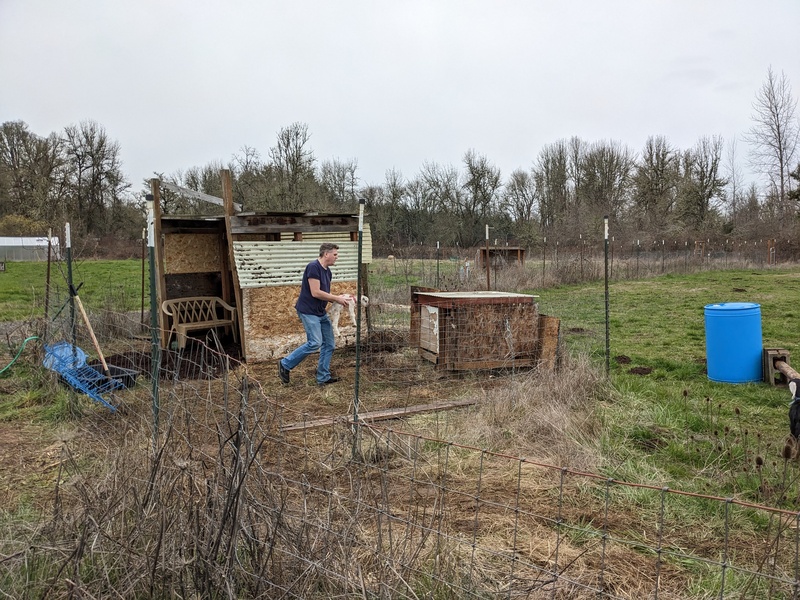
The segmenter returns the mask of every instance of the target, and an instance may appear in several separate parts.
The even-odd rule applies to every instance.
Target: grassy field
[[[759,383],[734,385],[711,382],[705,374],[704,305],[717,302],[746,301],[760,304],[764,346],[787,349],[793,356],[800,356],[800,311],[795,303],[800,289],[800,269],[776,269],[765,271],[723,271],[663,276],[646,280],[612,282],[609,295],[610,333],[610,378],[613,400],[600,408],[604,425],[601,442],[606,474],[616,478],[726,494],[745,493],[755,500],[770,501],[755,477],[769,475],[772,466],[780,477],[781,465],[767,461],[764,469],[755,474],[755,459],[780,458],[788,430],[788,390]],[[603,282],[543,289],[526,288],[526,273],[516,274],[505,286],[520,284],[518,291],[538,293],[541,312],[561,317],[563,337],[569,350],[588,353],[600,371],[605,368],[605,303]],[[141,303],[142,266],[138,260],[121,261],[87,261],[75,265],[74,282],[85,282],[79,293],[86,305],[136,311]],[[42,310],[45,285],[45,265],[40,263],[8,263],[0,291],[0,322],[37,316]],[[371,267],[373,289],[403,288],[396,296],[407,294],[407,285],[420,283],[414,268],[402,270],[387,261],[377,262]],[[66,298],[65,274],[55,269],[50,277],[58,298]],[[427,266],[426,278],[436,272]],[[726,460],[716,457],[723,448]],[[30,394],[30,385],[19,386]]]
[[[142,263],[138,260],[101,261],[76,261],[73,266],[73,281],[84,304],[91,307],[112,307],[121,311],[140,309],[142,290]],[[0,274],[0,322],[21,320],[43,316],[47,283],[47,263],[6,262],[6,271]],[[51,308],[57,311],[68,296],[68,273],[63,263],[54,263],[50,270]],[[149,273],[145,268],[145,284]]]
[[[800,314],[794,301],[800,291],[800,268],[763,271],[741,270],[662,276],[646,280],[612,282],[609,295],[611,376],[605,380],[605,296],[602,282],[537,289],[529,283],[536,279],[520,271],[502,282],[503,288],[538,294],[541,311],[561,318],[566,350],[589,355],[591,366],[556,373],[557,385],[536,390],[529,380],[512,376],[494,378],[484,409],[492,420],[479,412],[466,415],[459,424],[458,412],[419,418],[438,427],[431,437],[458,441],[472,435],[466,442],[495,452],[537,458],[535,443],[542,444],[541,423],[548,420],[540,403],[531,403],[531,397],[545,398],[546,408],[578,406],[587,413],[587,431],[563,427],[572,456],[565,456],[563,464],[580,465],[579,451],[587,455],[587,468],[612,479],[741,500],[794,510],[800,509],[800,464],[787,449],[789,395],[786,388],[759,383],[734,385],[711,382],[705,372],[704,305],[717,302],[744,301],[760,303],[764,346],[783,348],[800,357]],[[38,457],[41,449],[68,428],[92,430],[105,418],[105,413],[74,415],[53,409],[56,404],[67,406],[63,389],[52,382],[33,361],[26,360],[0,376],[0,428],[0,438],[17,435],[7,455],[14,465],[27,463],[20,456]],[[137,261],[82,263],[76,270],[75,282],[86,281],[80,293],[89,306],[120,306],[119,310],[138,310],[141,292],[141,264]],[[44,288],[44,265],[12,264],[0,292],[0,313],[4,320],[40,315]],[[701,534],[708,527],[720,529],[719,504],[677,500],[672,508]],[[427,283],[410,269],[400,275],[378,263],[373,290],[398,287],[397,298],[407,297],[407,286]],[[630,494],[618,505],[630,510],[630,517],[657,513],[656,495],[620,487],[618,494]],[[5,477],[17,487],[27,489],[19,469],[7,468]],[[564,409],[563,413],[548,418],[559,427],[569,417],[577,425],[585,422]],[[38,474],[31,486],[48,498],[50,481]],[[752,523],[737,530],[743,546],[750,544]],[[269,386],[274,379],[274,364],[265,364],[267,375],[259,379]],[[714,590],[715,578],[698,576],[701,588]],[[482,391],[486,383],[477,375],[467,381]],[[296,393],[321,401],[304,387],[295,386]],[[570,402],[570,393],[579,394],[583,402]],[[337,360],[352,360],[337,351]],[[147,388],[136,386],[146,396]]]
[[[704,305],[719,302],[754,302],[760,304],[764,347],[787,349],[793,356],[800,356],[800,312],[794,299],[800,291],[800,271],[794,270],[706,272],[688,275],[668,275],[649,280],[617,282],[610,287],[610,377],[614,398],[601,409],[604,423],[602,445],[606,474],[614,478],[721,495],[743,494],[753,501],[798,506],[797,473],[787,478],[783,453],[788,431],[788,389],[757,382],[733,385],[709,381],[706,372]],[[589,347],[597,362],[602,362],[604,339],[602,283],[540,291],[542,311],[562,316],[568,341],[572,338]]]

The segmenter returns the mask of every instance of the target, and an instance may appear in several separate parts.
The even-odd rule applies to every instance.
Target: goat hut
[[[444,292],[422,288],[412,288],[411,342],[418,347],[419,355],[446,370],[471,370],[537,366],[541,360],[548,360],[553,351],[550,344],[544,343],[543,336],[553,338],[552,328],[543,328],[547,318],[539,315],[535,295],[490,291]]]
[[[349,213],[281,212],[260,213],[244,212],[233,202],[229,171],[222,170],[223,199],[169,185],[170,189],[223,207],[224,215],[162,215],[160,209],[160,189],[168,186],[157,179],[150,180],[155,202],[156,274],[158,307],[166,300],[200,296],[218,297],[235,307],[241,355],[248,362],[260,362],[282,355],[295,341],[287,341],[292,334],[300,334],[304,331],[293,307],[298,294],[305,265],[317,257],[321,242],[331,242],[340,245],[340,258],[333,270],[332,292],[336,293],[355,292],[358,273],[371,259],[371,238],[368,225],[364,224],[361,266],[358,261],[358,217]],[[167,345],[171,323],[163,310],[159,310],[162,347]]]

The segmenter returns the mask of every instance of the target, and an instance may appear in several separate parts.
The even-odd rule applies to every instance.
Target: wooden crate
[[[538,314],[537,295],[489,291],[443,292],[426,288],[412,288],[411,342],[418,347],[420,356],[435,363],[438,368],[449,370],[472,370],[538,366],[542,361],[550,368],[555,367],[558,338],[558,320]]]

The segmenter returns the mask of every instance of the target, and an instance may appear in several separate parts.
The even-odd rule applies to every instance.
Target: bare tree
[[[269,152],[270,157],[275,168],[279,183],[278,200],[279,208],[286,210],[299,210],[310,200],[307,196],[311,182],[315,183],[314,166],[315,160],[313,152],[309,146],[310,136],[307,124],[296,122],[290,126],[282,128],[279,132],[276,146],[272,147]]]
[[[566,220],[570,194],[568,166],[568,151],[566,142],[562,140],[542,147],[533,170],[533,174],[540,201],[540,217],[542,229],[547,230]]]
[[[436,176],[439,168],[434,164],[424,163],[422,172],[415,178],[409,181],[405,187],[406,192],[404,196],[405,203],[408,208],[406,224],[406,239],[409,244],[420,243],[427,243],[434,240],[434,226],[433,221],[435,216],[442,213],[439,196],[443,193],[438,189],[432,188],[431,184],[437,185]],[[445,231],[444,234],[448,235],[452,232]]]
[[[461,228],[463,232],[460,236],[460,241],[465,244],[473,244],[484,238],[484,224],[498,207],[499,209],[500,193],[502,186],[501,171],[489,161],[485,155],[480,155],[473,150],[469,150],[464,154],[463,161],[466,172],[464,181],[461,187],[464,192],[457,197],[461,199],[457,210],[461,220]]]
[[[576,196],[581,198],[579,206],[588,208],[590,217],[597,217],[606,214],[617,220],[629,201],[630,179],[635,162],[633,153],[625,146],[617,142],[600,141],[593,144],[584,152],[580,170],[581,174],[580,186],[576,186]]]
[[[582,196],[581,191],[585,186],[584,178],[586,174],[586,157],[590,150],[589,144],[577,136],[573,136],[567,143],[568,158],[567,167],[567,174],[571,184],[570,202],[568,206],[569,212],[577,218],[578,228],[580,228],[580,212],[581,204],[587,200]]]
[[[353,205],[356,201],[356,189],[359,179],[356,174],[359,162],[355,159],[345,161],[334,159],[329,161],[325,161],[321,164],[319,179],[322,186],[334,206],[339,209],[348,204]]]
[[[698,142],[693,149],[685,151],[682,157],[682,178],[679,199],[682,217],[687,225],[699,228],[706,226],[706,221],[712,210],[716,208],[715,201],[721,200],[727,181],[722,177],[720,172],[723,141],[719,136],[707,137],[703,136]]]
[[[401,172],[391,168],[386,174],[381,196],[381,209],[373,212],[372,220],[376,221],[376,230],[380,222],[380,229],[386,242],[399,245],[403,242],[402,236],[408,229],[407,206],[403,203],[407,193],[406,184]]]
[[[789,175],[793,165],[798,145],[800,130],[795,114],[797,100],[793,97],[790,84],[784,73],[777,77],[770,66],[765,82],[757,93],[753,106],[752,118],[754,123],[746,138],[751,145],[750,161],[753,167],[759,172],[767,176],[772,186],[776,188],[779,202],[783,205],[787,198],[787,193],[792,189]]]
[[[54,133],[45,138],[32,133],[23,121],[3,123],[0,127],[0,214],[15,214],[53,225],[59,225],[64,218],[64,160],[59,139]]]
[[[78,219],[78,223],[85,231],[97,234],[113,231],[114,223],[106,209],[113,209],[119,204],[123,202],[122,193],[130,187],[125,180],[121,169],[120,148],[119,143],[109,138],[104,128],[94,121],[84,121],[79,124],[66,127],[64,131],[64,146],[71,184],[70,196],[73,217]]]
[[[453,215],[457,215],[461,201],[460,197],[461,191],[458,172],[452,165],[440,165],[434,162],[424,161],[418,179],[425,184],[426,205],[433,210],[447,212]]]
[[[528,172],[521,169],[515,169],[511,174],[505,186],[503,197],[503,207],[509,214],[513,220],[521,222],[532,221],[535,217],[535,209],[537,200],[535,183],[532,175]]]
[[[529,244],[534,241],[538,216],[535,211],[537,200],[535,182],[532,174],[522,169],[513,171],[505,185],[503,194],[502,209],[512,221],[511,230],[514,235],[524,243]]]
[[[735,137],[729,144],[726,156],[725,168],[728,184],[728,190],[726,196],[726,201],[731,222],[735,225],[737,221],[738,213],[740,207],[743,202],[744,194],[744,189],[743,178],[740,167],[737,162],[737,141]]]
[[[259,153],[255,148],[244,145],[239,153],[233,156],[233,189],[234,201],[242,204],[250,209],[257,208],[264,210],[268,208],[267,201],[270,176],[268,166],[263,162]]]
[[[651,136],[647,140],[639,162],[634,169],[633,180],[633,199],[635,212],[640,221],[640,228],[655,225],[661,227],[665,225],[675,206],[679,167],[679,154],[663,136]]]

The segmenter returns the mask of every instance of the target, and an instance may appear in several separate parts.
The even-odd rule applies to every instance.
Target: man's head
[[[338,257],[338,245],[331,243],[324,243],[320,246],[319,255],[319,261],[326,267],[335,264]]]

